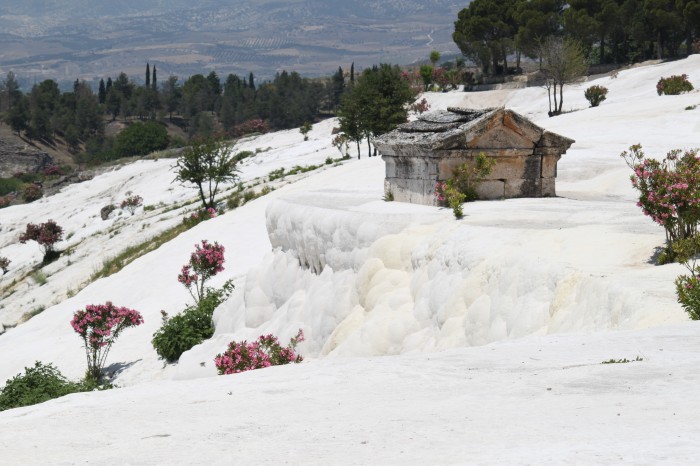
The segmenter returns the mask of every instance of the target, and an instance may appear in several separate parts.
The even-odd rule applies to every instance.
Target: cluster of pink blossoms
[[[445,201],[445,191],[447,186],[445,182],[436,181],[434,193],[438,201],[443,202]]]
[[[623,152],[622,156],[634,173],[631,177],[632,184],[639,192],[638,207],[655,222],[664,227],[670,242],[687,237],[695,232],[700,218],[700,161],[697,153],[691,150],[682,154],[678,151],[670,151],[662,161],[646,158],[641,150],[641,146],[631,146],[630,152]]]
[[[225,248],[217,243],[211,244],[207,240],[202,240],[201,245],[195,244],[195,252],[191,253],[189,264],[183,265],[181,272],[178,276],[178,281],[184,285],[192,295],[196,302],[203,298],[205,293],[205,282],[215,275],[224,270],[223,264],[225,260],[224,257]],[[191,290],[194,288],[196,293]]]
[[[88,374],[96,380],[99,380],[102,368],[112,344],[124,329],[137,326],[143,323],[143,318],[139,312],[125,307],[116,307],[110,302],[98,305],[87,305],[84,310],[76,311],[70,323],[73,328],[83,339],[88,367]]]
[[[304,359],[301,355],[296,354],[295,350],[298,343],[305,341],[303,332],[300,328],[297,335],[291,339],[289,345],[282,347],[275,335],[262,335],[255,341],[250,343],[246,341],[238,342],[232,341],[225,352],[216,356],[215,363],[219,374],[231,374],[278,365],[283,365],[291,363],[299,363]]]
[[[127,197],[121,202],[120,207],[121,209],[126,210],[132,215],[134,215],[136,208],[142,205],[143,199],[140,195],[128,195],[131,193],[127,193]]]

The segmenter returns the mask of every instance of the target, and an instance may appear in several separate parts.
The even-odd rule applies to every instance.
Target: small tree
[[[440,59],[441,57],[441,53],[436,50],[432,50],[429,55],[429,58],[432,65],[435,66]]]
[[[541,69],[545,76],[546,81],[544,86],[547,90],[550,103],[549,106],[549,116],[560,115],[563,105],[563,89],[564,85],[574,82],[587,71],[587,66],[582,48],[577,42],[568,39],[564,40],[552,37],[549,37],[544,43],[542,47],[543,64]],[[554,105],[552,108],[552,98],[553,97]]]
[[[101,377],[101,372],[112,344],[125,328],[138,326],[143,323],[143,318],[139,312],[125,307],[116,307],[110,301],[103,305],[87,305],[85,309],[76,311],[70,323],[74,330],[79,334],[83,341],[86,353],[87,365],[86,380],[98,383]]]
[[[421,65],[419,72],[424,84],[424,90],[428,90],[433,81],[434,67],[430,65]]]
[[[221,183],[228,182],[232,183],[238,180],[236,164],[238,160],[233,153],[233,144],[228,142],[208,140],[190,146],[178,157],[176,168],[177,172],[176,181],[192,183],[196,185],[204,208],[215,208],[215,198]]]
[[[24,244],[28,241],[35,241],[43,248],[44,254],[43,262],[46,264],[57,258],[59,254],[54,248],[55,244],[62,240],[63,233],[63,229],[52,220],[50,220],[45,223],[38,225],[30,223],[26,225],[26,230],[19,238],[20,243]]]
[[[308,141],[308,134],[312,129],[312,125],[311,123],[307,121],[300,127],[300,132],[304,137],[304,141]]]

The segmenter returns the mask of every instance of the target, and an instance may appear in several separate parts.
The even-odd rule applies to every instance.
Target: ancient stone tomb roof
[[[403,124],[393,131],[381,136],[375,140],[375,144],[383,154],[390,155],[397,149],[409,146],[417,148],[433,150],[470,149],[474,148],[493,149],[533,149],[537,147],[560,147],[563,153],[574,141],[563,136],[547,131],[516,112],[502,108],[473,109],[450,107],[446,110],[442,110],[422,115],[415,121]],[[488,134],[495,132],[499,134]]]

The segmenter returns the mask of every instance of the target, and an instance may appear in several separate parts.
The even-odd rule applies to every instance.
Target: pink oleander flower
[[[229,344],[227,350],[222,354],[217,355],[214,360],[219,375],[231,374],[278,365],[301,362],[303,358],[295,352],[297,344],[305,340],[303,332],[300,328],[297,335],[290,339],[290,343],[286,347],[282,347],[277,337],[271,334],[261,336],[255,341],[250,343],[246,341],[238,342],[234,341]]]
[[[207,240],[202,240],[201,244],[195,244],[195,251],[191,254],[189,264],[183,265],[181,272],[178,276],[178,281],[184,285],[197,303],[203,298],[206,292],[205,284],[212,277],[224,270],[223,265],[225,261],[224,256],[225,248],[217,243],[211,244]]]

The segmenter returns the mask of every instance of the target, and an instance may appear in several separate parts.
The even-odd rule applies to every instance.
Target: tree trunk
[[[370,138],[368,135],[367,139],[368,149],[368,157],[372,157],[372,151]]]
[[[564,84],[562,83],[560,83],[559,88],[560,92],[559,107],[557,111],[557,114],[561,114],[563,105],[563,88]]]
[[[359,159],[360,161],[360,140],[356,140],[357,150],[358,161]]]
[[[662,59],[662,37],[661,30],[659,30],[657,34],[657,59]]]
[[[692,32],[690,27],[689,27],[687,28],[686,29],[686,54],[688,55],[692,54]]]

